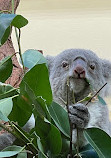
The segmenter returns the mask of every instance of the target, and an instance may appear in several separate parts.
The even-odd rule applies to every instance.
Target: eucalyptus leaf
[[[59,155],[61,151],[62,147],[62,141],[60,132],[55,126],[51,124],[51,129],[47,138],[47,140],[49,147],[50,150],[53,155]]]
[[[10,157],[16,155],[21,152],[23,147],[12,145],[14,146],[10,146],[6,148],[0,152],[0,157]]]
[[[9,98],[1,99],[0,102],[0,111],[4,114],[2,115],[8,116],[10,113],[12,109],[13,105],[12,98],[10,96]]]
[[[30,100],[28,100],[28,98],[24,95],[26,94],[22,95],[21,95],[15,98],[13,98],[13,107],[11,112],[9,116],[7,117],[12,121],[19,122],[17,123],[21,126],[24,126],[31,116],[32,114],[32,108],[33,108],[31,104]]]
[[[6,122],[8,122],[10,120],[4,115],[3,114],[0,110],[0,120],[2,120]]]
[[[98,95],[99,102],[103,105],[107,105],[104,99]]]
[[[3,98],[11,97],[15,95],[19,94],[16,88],[15,88],[8,84],[0,83],[0,99],[5,99]]]
[[[41,158],[49,158],[45,155],[44,150],[42,144],[39,138],[37,140],[38,148],[40,151],[40,152],[38,157]]]
[[[11,75],[13,66],[11,57],[13,56],[8,56],[6,57],[2,60],[0,62],[0,80],[1,82],[5,82],[10,76]],[[1,31],[0,30],[0,32],[1,32]]]
[[[23,60],[25,67],[26,67],[30,69],[36,65],[37,64],[41,64],[46,63],[47,65],[47,62],[45,58],[38,50],[30,49],[28,50],[27,50],[23,53],[22,58],[23,56]]]
[[[45,100],[41,97],[37,97],[36,100],[35,107],[37,111],[41,112],[44,117],[45,117],[50,121],[51,121],[51,117],[49,113],[49,111],[47,107],[46,100]],[[44,114],[43,112],[44,110]]]
[[[38,154],[38,158],[48,158],[42,154],[43,153],[39,151]]]
[[[21,15],[18,15],[14,14],[15,16],[11,23],[11,26],[13,26],[19,29],[27,25],[28,24],[28,20]],[[11,15],[12,15],[12,14],[11,13]]]
[[[59,129],[66,137],[70,138],[70,127],[69,123],[68,114],[66,110],[61,106],[58,104],[54,102],[53,102],[49,108],[49,111],[52,118],[54,122]]]
[[[32,92],[33,92],[37,99],[37,97],[42,97],[45,101],[46,99],[46,104],[49,106],[51,104],[52,100],[52,93],[49,80],[48,71],[48,70],[45,64],[38,64],[40,65],[35,65],[31,70],[27,72],[22,81],[20,85],[20,86],[22,89],[26,87],[24,86],[27,85]]]
[[[13,99],[13,107],[12,111],[9,116],[9,119],[15,121],[17,121],[20,126],[23,126],[28,120],[31,116],[32,112],[32,109],[35,107],[39,114],[40,112],[44,117],[44,113],[48,111],[46,110],[45,106],[47,106],[44,104],[50,105],[52,101],[52,93],[49,81],[48,74],[48,70],[45,64],[41,64],[39,65],[35,65],[31,70],[26,73],[22,81],[21,80],[20,89],[20,93],[19,97]],[[43,98],[43,101],[40,100],[40,98]],[[44,102],[45,100],[45,104]],[[44,109],[43,107],[44,105]]]
[[[35,121],[35,130],[38,136],[42,139],[44,139],[48,136],[51,129],[51,124],[47,122],[44,121],[44,119],[42,119],[39,117],[37,117]]]
[[[98,128],[89,128],[85,130],[84,133],[85,137],[90,144],[95,150],[99,156],[101,158],[110,158],[111,156],[111,137],[106,133],[102,130]]]
[[[17,155],[17,158],[27,158],[27,152],[24,151],[22,152]]]
[[[88,144],[82,148],[82,151],[80,148],[80,154],[82,157],[83,158],[99,158],[97,153],[95,151],[90,144]]]
[[[4,14],[0,14],[0,45],[3,45],[7,40],[10,34],[11,30],[11,26],[17,27],[19,29],[26,25],[27,25],[28,21],[28,20],[23,17],[24,16],[13,14],[6,14],[2,13]]]
[[[47,120],[45,119],[46,118],[42,119],[38,117],[37,119],[36,117],[36,125],[35,127],[37,135],[39,136],[43,145],[43,148],[46,150],[50,150],[51,154],[53,155],[57,155],[61,152],[62,146],[62,141],[60,131],[53,125]]]

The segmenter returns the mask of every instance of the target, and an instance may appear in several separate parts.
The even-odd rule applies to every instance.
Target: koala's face
[[[57,91],[60,93],[65,93],[63,92],[66,86],[67,78],[69,78],[70,84],[70,91],[72,91],[73,90],[75,94],[76,94],[87,91],[88,88],[89,90],[89,85],[87,81],[88,80],[94,90],[98,90],[105,82],[105,80],[103,74],[102,64],[101,59],[96,56],[92,51],[79,49],[68,49],[70,50],[66,50],[55,57],[54,56],[52,62],[50,65],[50,78],[51,84],[53,91]]]

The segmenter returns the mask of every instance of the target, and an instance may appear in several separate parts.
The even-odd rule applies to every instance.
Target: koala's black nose
[[[81,66],[77,66],[74,70],[74,77],[79,78],[85,78],[85,69]]]

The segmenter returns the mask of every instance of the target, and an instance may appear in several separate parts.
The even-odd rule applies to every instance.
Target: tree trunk
[[[20,83],[22,75],[23,75],[23,71],[19,64],[17,60],[17,58],[15,55],[12,60],[13,60],[13,71],[10,78],[5,82],[9,84],[10,84],[15,87],[18,87]],[[2,46],[0,48],[0,60],[9,55],[11,55],[15,53],[15,48],[14,50],[13,44],[10,36],[6,43]],[[12,1],[10,0],[0,0],[0,11],[7,10],[11,11],[12,9]],[[14,10],[15,12],[19,4],[20,0],[14,0],[14,4],[15,8],[14,6]]]

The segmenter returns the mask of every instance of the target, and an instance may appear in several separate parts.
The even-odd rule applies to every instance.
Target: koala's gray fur
[[[96,54],[89,50],[79,49],[69,49],[64,51],[58,55],[54,57],[47,56],[47,59],[49,64],[50,80],[51,86],[53,93],[53,100],[65,107],[65,104],[61,101],[60,97],[61,98],[66,101],[66,88],[67,78],[69,78],[70,82],[70,89],[69,91],[70,95],[69,104],[69,108],[70,114],[69,114],[71,122],[77,126],[79,128],[80,144],[82,146],[88,143],[85,140],[82,132],[83,128],[92,127],[97,127],[102,129],[111,136],[111,125],[109,119],[109,112],[107,106],[102,105],[99,101],[94,102],[90,103],[86,106],[85,105],[85,101],[84,104],[77,104],[73,105],[72,91],[74,91],[75,97],[76,102],[82,99],[88,95],[90,93],[91,89],[89,85],[86,81],[85,79],[78,79],[74,74],[74,70],[77,64],[75,60],[80,58],[80,63],[84,69],[85,71],[85,77],[89,82],[91,85],[93,89],[93,91],[98,91],[107,81],[107,86],[102,89],[99,94],[103,98],[108,95],[110,87],[111,73],[111,64],[109,61],[105,60],[99,58]],[[76,143],[76,130],[74,130],[73,133],[73,142]],[[95,68],[93,71],[89,66],[93,64]],[[63,67],[62,63],[65,62],[69,66]]]
[[[67,97],[66,92],[66,85],[67,79],[68,77],[70,82],[69,97],[69,108],[70,114],[69,114],[71,122],[73,123],[74,130],[73,131],[73,141],[76,145],[76,135],[75,124],[77,128],[78,126],[80,139],[80,146],[87,144],[87,143],[83,135],[83,129],[89,127],[98,127],[102,129],[106,132],[111,136],[111,127],[109,119],[109,112],[107,106],[103,105],[99,102],[98,101],[90,103],[86,106],[85,105],[85,101],[84,104],[80,103],[73,104],[73,100],[72,91],[74,91],[75,97],[76,102],[82,99],[88,95],[91,91],[91,89],[86,79],[89,81],[93,88],[93,91],[98,91],[107,81],[107,86],[102,89],[99,94],[103,98],[108,95],[110,87],[111,71],[111,64],[109,61],[100,59],[96,54],[89,50],[79,49],[69,49],[64,51],[58,55],[54,57],[48,56],[46,57],[48,61],[49,70],[50,82],[53,94],[53,97],[54,101],[60,104],[65,108],[66,108],[64,103],[62,102],[60,98],[62,98],[65,102]],[[82,78],[78,78],[74,71],[76,67],[79,62],[84,69],[84,73],[80,74]],[[0,151],[4,146],[2,145],[5,140],[3,142],[3,136],[0,136]],[[91,63],[95,68],[93,71],[90,67]],[[5,133],[4,139],[9,139],[10,136],[6,136],[6,134]],[[67,67],[63,67],[63,62],[67,63]],[[9,145],[6,140],[6,146]],[[12,142],[12,140],[10,140],[10,145]],[[85,74],[85,78],[83,77]],[[34,121],[32,117],[33,123]]]

